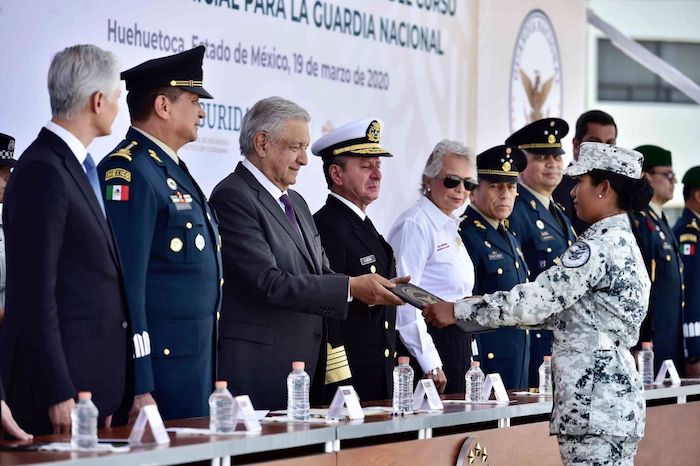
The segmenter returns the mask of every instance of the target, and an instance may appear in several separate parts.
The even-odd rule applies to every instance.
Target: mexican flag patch
[[[106,200],[117,201],[129,201],[129,185],[107,185],[106,188]]]
[[[688,256],[693,256],[695,253],[695,245],[693,244],[683,244],[681,250],[682,248],[682,254]]]

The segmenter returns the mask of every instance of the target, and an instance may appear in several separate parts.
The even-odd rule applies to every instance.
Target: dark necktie
[[[301,235],[300,227],[299,226],[296,215],[292,199],[286,194],[283,194],[280,198],[280,200],[284,206],[286,215],[290,223],[299,234]]]
[[[564,232],[565,234],[566,232],[566,227],[564,223],[560,214],[559,208],[558,208],[553,200],[550,200],[549,209],[549,210],[551,214],[558,223]]]
[[[102,211],[103,215],[105,215],[105,208],[96,168],[94,161],[88,152],[83,163],[90,184],[97,198],[99,204]]]
[[[379,238],[379,234],[378,232],[371,221],[369,217],[366,216],[364,222],[364,223],[367,228],[375,237]]]

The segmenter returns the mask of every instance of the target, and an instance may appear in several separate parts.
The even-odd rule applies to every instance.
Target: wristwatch
[[[427,376],[437,376],[442,368],[443,367],[439,366],[437,367],[432,369],[428,371],[423,375]]]

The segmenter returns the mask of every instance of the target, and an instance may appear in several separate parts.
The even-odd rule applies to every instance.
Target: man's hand
[[[387,289],[395,287],[395,283],[405,283],[409,281],[411,277],[399,277],[389,280],[377,274],[366,274],[356,277],[350,277],[350,293],[353,299],[357,299],[369,305],[403,305],[403,301]]]
[[[75,402],[72,398],[48,407],[48,415],[53,428],[53,434],[67,434],[71,433],[71,413],[75,406]]]
[[[438,328],[442,328],[457,322],[454,313],[454,303],[450,302],[446,302],[442,301],[431,305],[426,305],[423,309],[422,313],[426,321]]]
[[[3,399],[0,403],[0,431],[4,431],[15,438],[22,441],[32,440],[33,436],[27,433],[19,427],[14,419],[10,410]]]
[[[439,393],[444,393],[446,387],[447,379],[444,373],[442,368],[437,368],[437,374],[428,373],[424,374],[423,378],[429,379],[433,380]]]
[[[134,424],[138,415],[140,411],[144,406],[151,405],[155,405],[156,403],[150,392],[138,395],[135,395],[133,404],[129,412],[128,425]]]
[[[687,362],[686,365],[686,375],[689,377],[700,377],[700,361],[696,361],[694,362]]]

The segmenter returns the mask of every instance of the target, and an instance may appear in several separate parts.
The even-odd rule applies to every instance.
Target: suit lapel
[[[250,172],[239,163],[234,172],[242,177],[249,185],[253,189],[258,192],[258,199],[261,204],[282,227],[290,237],[300,252],[312,267],[315,267],[314,263],[310,256],[307,248],[299,234],[294,228],[278,203],[270,194],[267,190],[265,190]],[[307,234],[311,231],[305,220],[300,220],[301,215],[297,215],[297,219],[303,231],[306,230]],[[304,222],[304,227],[301,226]]]
[[[303,209],[300,207],[306,203],[297,192],[290,189],[288,190],[289,196],[293,198],[297,220],[303,235],[303,238],[306,244],[306,249],[301,252],[306,252],[306,258],[311,261],[315,269],[316,273],[322,273],[322,265],[321,261],[322,255],[321,251],[315,241],[316,231],[315,224],[312,217],[307,209]],[[290,226],[291,230],[294,231],[285,214],[284,218]],[[300,236],[297,233],[296,237]]]
[[[39,137],[43,138],[56,154],[63,159],[63,162],[67,172],[71,176],[93,214],[99,226],[107,241],[110,252],[115,263],[120,264],[114,246],[111,231],[104,214],[96,198],[96,196],[84,171],[75,156],[62,139],[50,131],[45,128],[41,130]]]

